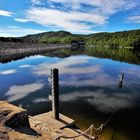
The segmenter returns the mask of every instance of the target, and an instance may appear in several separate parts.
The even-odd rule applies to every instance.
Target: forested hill
[[[116,46],[125,47],[133,47],[134,45],[135,44],[139,42],[140,42],[140,28],[139,30],[123,31],[123,32],[107,33],[100,33],[89,35],[87,41],[88,44],[93,44],[99,46],[109,46],[118,47]]]
[[[121,32],[107,33],[107,32],[92,34],[88,35],[84,35],[72,34],[68,32],[64,31],[50,32],[46,32],[32,35],[28,35],[23,37],[17,38],[8,38],[0,37],[0,41],[3,42],[29,42],[33,43],[40,42],[57,44],[62,43],[60,44],[65,44],[69,43],[74,40],[79,41],[83,41],[87,44],[85,45],[90,45],[104,47],[121,47],[126,48],[131,47],[132,49],[135,45],[140,51],[140,29],[136,29],[138,30],[123,31]]]
[[[68,37],[68,38],[72,36],[74,36],[70,33],[65,31],[59,31],[55,32],[46,32],[32,35],[28,35],[24,37],[21,37],[26,40],[31,40],[40,42],[51,43],[66,43],[68,42],[64,39]]]
[[[138,30],[123,31],[121,32],[107,33],[107,32],[92,34],[88,35],[84,35],[72,34],[68,32],[63,31],[53,32],[48,32],[32,35],[28,35],[24,37],[23,38],[23,39],[36,41],[40,42],[51,43],[69,43],[73,40],[75,40],[86,41],[84,42],[88,45],[103,46],[113,46],[118,47],[116,46],[123,47],[132,47],[138,42],[140,42],[140,29],[136,29]]]

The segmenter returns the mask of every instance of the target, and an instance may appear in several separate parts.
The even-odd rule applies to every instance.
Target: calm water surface
[[[140,131],[139,125],[140,121],[140,66],[114,61],[107,59],[102,59],[88,56],[84,55],[80,55],[72,56],[64,58],[52,57],[48,57],[40,55],[37,55],[4,64],[0,63],[0,99],[8,101],[16,105],[22,106],[22,107],[27,109],[31,115],[40,114],[38,113],[46,112],[51,110],[51,103],[48,98],[48,96],[51,92],[50,82],[49,84],[48,79],[50,75],[50,69],[54,68],[58,68],[60,72],[60,110],[61,112],[70,116],[76,120],[77,125],[83,129],[88,127],[92,122],[97,126],[104,122],[113,115],[104,133],[108,138],[119,133],[123,138],[125,140],[126,137],[132,139],[137,139],[138,131]],[[117,85],[119,80],[118,74],[125,73],[123,88],[119,89]],[[108,134],[110,131],[110,135]]]

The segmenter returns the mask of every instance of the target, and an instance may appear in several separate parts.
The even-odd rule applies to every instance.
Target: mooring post
[[[52,112],[53,118],[59,120],[59,70],[55,68],[56,69],[51,69],[51,90],[52,94],[51,98],[52,102]]]
[[[119,75],[120,79],[119,80],[119,85],[118,83],[119,88],[122,88],[124,78],[124,74],[123,73]]]

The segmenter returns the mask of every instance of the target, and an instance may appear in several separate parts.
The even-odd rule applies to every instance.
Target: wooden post
[[[58,69],[54,68],[56,69],[51,69],[51,73],[52,83],[52,111],[54,119],[57,119],[58,121],[59,117],[59,73]]]
[[[124,78],[124,74],[119,75],[120,79],[119,80],[119,85],[118,83],[119,88],[122,88]]]

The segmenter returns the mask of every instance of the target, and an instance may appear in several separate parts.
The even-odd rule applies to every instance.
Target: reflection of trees
[[[136,52],[140,52],[140,40],[136,42],[134,42],[134,51]]]
[[[139,53],[136,53],[131,50],[122,48],[118,49],[111,48],[109,47],[110,48],[100,47],[94,47],[92,48],[87,48],[86,51],[87,54],[90,55],[103,58],[110,58],[114,60],[117,60],[126,62],[134,64],[140,64],[140,60],[138,54]],[[139,45],[135,48],[138,48],[140,44],[136,44]]]

